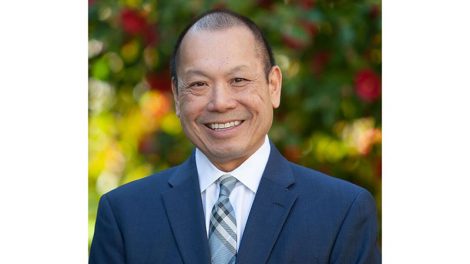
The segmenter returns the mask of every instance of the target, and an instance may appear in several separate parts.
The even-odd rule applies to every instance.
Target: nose
[[[236,101],[233,92],[230,88],[224,85],[217,85],[212,89],[211,94],[211,96],[209,104],[207,106],[208,110],[212,112],[225,112],[236,107],[237,102]]]

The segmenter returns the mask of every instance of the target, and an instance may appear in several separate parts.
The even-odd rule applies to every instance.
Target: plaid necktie
[[[235,185],[238,179],[228,174],[219,177],[220,189],[219,197],[212,210],[211,215],[209,229],[209,243],[211,255],[211,262],[214,264],[231,264],[235,263],[237,250],[236,251],[237,243],[236,222],[234,210],[229,200],[229,196]]]

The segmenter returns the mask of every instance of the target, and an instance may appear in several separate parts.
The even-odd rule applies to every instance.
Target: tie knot
[[[220,189],[219,197],[222,196],[226,196],[228,197],[234,188],[237,181],[237,179],[231,175],[229,174],[224,174],[226,175],[222,175],[219,179]]]

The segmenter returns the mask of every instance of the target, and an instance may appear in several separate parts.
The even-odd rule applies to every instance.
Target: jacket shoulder
[[[320,194],[326,197],[347,200],[355,199],[358,195],[363,194],[367,196],[371,196],[368,190],[364,189],[364,188],[345,180],[328,175],[313,169],[289,162],[294,176],[297,182],[296,187],[302,192],[306,192]]]
[[[150,175],[140,179],[127,183],[112,190],[103,195],[112,200],[134,200],[138,199],[142,197],[154,196],[163,192],[169,188],[168,180],[178,169],[182,165],[179,165]]]

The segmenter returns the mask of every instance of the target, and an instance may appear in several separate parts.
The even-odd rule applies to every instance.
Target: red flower
[[[149,84],[151,88],[151,89],[156,90],[163,92],[167,92],[171,91],[171,81],[169,71],[165,70],[166,71],[155,73],[151,73],[146,76],[146,79]]]
[[[135,10],[129,9],[124,9],[121,13],[121,21],[123,28],[124,31],[129,34],[134,35],[140,34],[142,33],[148,28],[146,19],[139,13]]]
[[[315,5],[316,0],[299,0],[301,1],[297,1],[300,5],[302,7],[305,9],[313,9]]]
[[[265,9],[272,9],[273,5],[274,4],[272,0],[258,0],[257,3],[257,5]]]
[[[311,37],[315,36],[317,32],[317,25],[313,22],[307,20],[304,20],[300,21],[300,24],[310,36]]]
[[[379,77],[376,73],[369,69],[365,69],[360,71],[356,74],[355,82],[356,86],[356,93],[360,99],[366,102],[372,102],[378,99],[381,93],[381,81]]]
[[[215,3],[214,5],[213,3],[212,9],[223,9],[227,8],[227,5],[224,3]]]
[[[155,24],[149,24],[144,15],[135,10],[129,9],[124,9],[121,13],[121,21],[124,32],[133,36],[138,35],[142,36],[145,43],[149,45],[154,45],[158,40],[157,29]]]
[[[382,177],[382,160],[380,156],[376,158],[376,165],[375,163],[376,168],[375,173],[378,180],[379,178],[379,181]]]
[[[148,25],[143,33],[144,38],[145,42],[146,43],[150,45],[154,45],[158,40],[159,39],[157,34],[156,27],[157,26]]]
[[[311,62],[311,68],[313,72],[316,76],[318,76],[323,72],[326,65],[329,61],[330,57],[330,55],[328,52],[324,51],[320,52],[318,52],[313,58]]]
[[[375,19],[381,14],[381,11],[379,6],[380,5],[374,4],[370,7],[369,14],[370,18]]]
[[[309,45],[310,41],[311,40],[306,37],[303,38],[299,37],[293,36],[289,34],[284,33],[281,37],[282,38],[282,42],[288,47],[294,50],[300,50],[304,49]]]
[[[284,156],[290,161],[295,162],[299,162],[300,159],[302,155],[300,148],[296,145],[287,145],[284,149]]]
[[[297,21],[291,24],[291,28],[284,30],[281,36],[283,43],[290,48],[296,50],[303,49],[307,47],[311,42],[315,34],[316,34],[317,28],[316,24],[310,21],[306,20],[300,20],[302,21]]]

